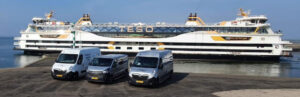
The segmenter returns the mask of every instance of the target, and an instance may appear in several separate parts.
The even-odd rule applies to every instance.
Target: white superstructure
[[[79,48],[82,47],[99,47],[102,52],[134,53],[146,50],[172,50],[173,54],[194,55],[233,56],[271,57],[289,56],[292,49],[285,46],[287,44],[292,44],[288,41],[284,41],[281,39],[282,33],[274,32],[270,29],[270,24],[266,23],[268,17],[262,16],[250,16],[241,9],[241,17],[231,21],[224,21],[216,24],[208,25],[203,22],[203,20],[195,15],[190,15],[185,25],[174,25],[162,23],[150,24],[141,23],[123,24],[116,23],[98,24],[93,24],[89,15],[84,15],[78,22],[74,24],[66,22],[62,22],[51,20],[52,14],[50,18],[45,19],[37,18],[33,18],[34,24],[29,24],[27,29],[25,31],[21,31],[21,37],[15,37],[15,49],[22,50],[29,52],[43,52],[60,51],[63,49],[72,47],[74,35],[76,40],[75,47]],[[74,29],[75,34],[71,33]]]

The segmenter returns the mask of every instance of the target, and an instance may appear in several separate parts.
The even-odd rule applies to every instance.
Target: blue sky
[[[197,12],[200,17],[207,23],[214,23],[226,20],[231,20],[235,19],[239,8],[250,9],[252,15],[265,15],[269,18],[269,22],[274,30],[282,30],[284,34],[284,39],[299,39],[300,23],[300,0],[0,0],[0,36],[20,36],[19,31],[24,30],[31,21],[32,17],[38,16],[39,17],[43,17],[45,13],[49,12],[51,10],[55,11],[54,19],[75,22],[85,13],[91,14],[92,20],[97,23],[116,22],[124,23],[139,22],[154,23],[160,21],[170,23],[183,24],[190,12]]]

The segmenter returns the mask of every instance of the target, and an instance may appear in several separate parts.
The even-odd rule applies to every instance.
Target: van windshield
[[[75,63],[77,59],[78,55],[76,54],[60,54],[56,62],[59,63]]]
[[[91,66],[110,66],[112,63],[113,59],[105,58],[96,58],[94,59],[93,60]]]
[[[136,57],[133,64],[131,65],[134,67],[139,67],[152,68],[156,68],[158,60],[158,58],[152,57]]]

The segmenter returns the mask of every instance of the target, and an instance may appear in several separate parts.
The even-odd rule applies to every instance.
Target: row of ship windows
[[[72,46],[42,46],[30,45],[26,45],[26,47],[31,47],[46,48],[72,48]],[[108,47],[104,47],[102,46],[97,48],[104,49],[108,49]],[[144,47],[138,47],[138,50],[145,50]],[[118,46],[114,48],[117,50],[120,50],[122,48]],[[127,47],[127,50],[133,50],[133,47]],[[151,47],[150,50],[156,50],[156,47]],[[79,46],[76,46],[76,48],[79,48]],[[82,46],[85,47],[90,47],[88,46]]]
[[[255,31],[256,29],[256,27],[153,27],[153,32],[179,32],[183,33],[184,32],[201,31],[216,31],[221,33],[225,33],[229,32],[234,33],[250,33]],[[88,30],[86,29],[89,29],[91,31],[93,28],[94,30],[92,32],[95,30],[95,32],[120,32],[122,33],[121,28],[117,27],[108,27],[92,28],[86,27],[82,29]],[[71,27],[42,27],[30,26],[31,30],[39,30],[39,31],[43,30],[47,31],[48,30],[67,30]],[[266,28],[260,28],[258,31],[258,32],[263,33],[267,33],[267,32]],[[137,28],[135,27],[132,29],[134,30]],[[97,31],[94,29],[99,29]]]
[[[221,43],[176,43],[166,42],[161,43],[164,45],[172,45],[189,46],[237,46],[242,47],[240,46],[249,47],[271,47],[274,45],[270,44],[237,44]],[[156,46],[159,44],[156,42],[114,42],[114,45],[138,45],[142,46],[143,45],[152,46]],[[26,40],[26,42],[31,43],[72,43],[72,41],[46,41],[30,40]],[[81,44],[79,43],[88,44],[107,44],[110,42],[104,42],[88,41],[76,41],[76,43]]]
[[[223,52],[259,52],[268,53],[272,53],[272,50],[239,50],[223,49],[200,49],[184,48],[163,48],[166,50],[182,51],[208,51]],[[46,48],[71,48],[71,46],[39,46],[31,45],[27,45],[27,47],[31,47]],[[138,47],[138,50],[148,50],[143,47]],[[117,46],[113,48],[115,48],[115,50],[121,50],[121,47]],[[129,50],[133,50],[133,47],[126,47],[128,51]],[[99,47],[97,48],[104,49],[110,49],[107,47]],[[157,50],[156,47],[151,47],[150,50]],[[79,46],[76,46],[76,48],[79,48]],[[83,47],[85,47],[84,45]]]
[[[144,50],[144,47],[138,47],[138,50]],[[115,49],[120,50],[121,48],[122,47],[117,47],[119,46],[115,47]],[[155,47],[151,47],[150,50],[156,50],[156,48]],[[132,50],[132,47],[127,47],[127,50]]]
[[[202,31],[216,31],[222,33],[228,33],[226,32],[235,33],[252,33],[258,28],[254,27],[211,27],[211,28],[210,27],[206,28],[200,28],[195,30]],[[267,33],[267,32],[266,28],[261,28],[257,30],[259,31],[257,32],[262,33]]]
[[[107,37],[121,38],[136,37],[151,38],[158,38],[173,37],[179,35],[177,34],[139,34],[141,33],[137,34],[134,33],[130,34],[121,34],[123,33],[119,34],[120,33],[110,34],[96,33],[94,33],[100,36]]]

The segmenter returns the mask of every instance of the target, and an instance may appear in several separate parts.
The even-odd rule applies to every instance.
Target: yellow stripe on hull
[[[164,45],[164,43],[158,42],[157,41],[158,47],[159,45],[158,50],[165,50],[165,48],[163,47],[159,47]]]
[[[113,50],[114,48],[114,46],[112,46],[116,43],[112,41],[111,40],[108,44],[112,45],[107,47],[109,48],[107,49]]]
[[[70,35],[68,34],[64,34],[62,35],[61,35],[57,38],[61,39],[65,39]]]
[[[219,36],[211,36],[214,41],[226,41],[223,37]]]

